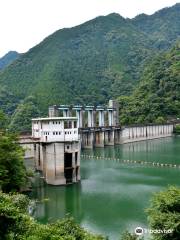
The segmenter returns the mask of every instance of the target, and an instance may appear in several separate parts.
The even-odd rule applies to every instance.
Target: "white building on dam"
[[[48,184],[57,185],[65,185],[65,184],[78,182],[80,179],[80,142],[78,134],[77,121],[77,117],[51,117],[47,118],[40,118],[32,119],[32,138],[34,142],[34,149],[35,161],[36,169],[42,171],[45,180]]]

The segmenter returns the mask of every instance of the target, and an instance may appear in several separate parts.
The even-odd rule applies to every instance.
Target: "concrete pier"
[[[105,132],[102,130],[97,131],[99,130],[95,131],[95,145],[93,146],[98,147],[104,147],[105,145]]]
[[[106,131],[105,132],[105,140],[104,144],[107,146],[113,146],[115,144],[114,137],[114,129],[110,129]]]

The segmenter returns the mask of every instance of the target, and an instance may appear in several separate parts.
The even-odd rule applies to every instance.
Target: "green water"
[[[144,165],[121,163],[111,160],[82,159],[81,164],[81,183],[64,187],[47,186],[38,180],[32,194],[33,197],[40,199],[49,198],[49,201],[38,204],[35,216],[42,223],[50,222],[63,217],[69,212],[82,226],[95,233],[100,233],[109,236],[110,239],[119,239],[120,234],[126,229],[132,231],[136,226],[147,227],[146,215],[143,210],[149,205],[149,200],[154,192],[160,191],[168,185],[180,185],[180,169],[176,168],[164,168],[152,167]],[[97,148],[94,150],[87,150],[83,151],[84,154],[123,159],[128,160],[136,160],[180,164],[180,137],[167,138],[112,147],[107,147],[103,149]]]

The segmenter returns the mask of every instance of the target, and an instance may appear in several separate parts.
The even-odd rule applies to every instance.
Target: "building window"
[[[69,146],[67,146],[67,149],[69,149]]]
[[[64,121],[64,128],[67,129],[71,129],[72,127],[72,121]]]
[[[74,128],[77,128],[77,121],[74,121]]]

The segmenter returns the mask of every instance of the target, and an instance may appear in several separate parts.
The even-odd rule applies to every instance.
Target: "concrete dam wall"
[[[157,124],[159,125],[155,125],[133,126],[123,126],[120,128],[113,127],[111,128],[91,128],[83,130],[84,129],[80,129],[81,143],[82,148],[104,147],[105,146],[119,144],[131,143],[132,142],[141,141],[159,138],[165,137],[172,136],[173,132],[173,124]]]

